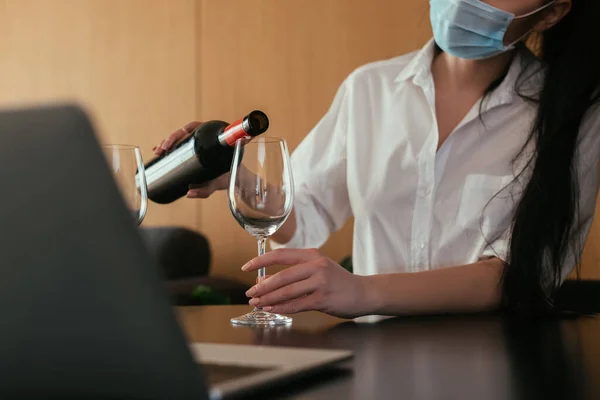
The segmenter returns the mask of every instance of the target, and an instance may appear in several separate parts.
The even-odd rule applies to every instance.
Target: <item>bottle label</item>
[[[161,163],[157,163],[145,170],[146,179],[149,195],[153,195],[156,191],[161,189],[165,185],[169,186],[169,177],[175,174],[187,174],[196,166],[197,162],[194,146],[195,142],[192,139],[165,156]]]

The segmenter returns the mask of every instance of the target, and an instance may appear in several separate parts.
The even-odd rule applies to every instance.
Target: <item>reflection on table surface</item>
[[[317,313],[304,313],[295,316],[293,326],[267,329],[234,327],[229,324],[229,317],[247,308],[238,306],[179,308],[178,314],[190,340],[205,342],[352,349],[356,355],[348,365],[352,372],[342,378],[320,383],[317,387],[302,385],[304,392],[285,394],[295,398],[326,398],[332,396],[355,399],[393,398],[412,399],[588,399],[600,398],[600,320],[590,317],[574,319],[531,321],[519,320],[500,315],[456,316],[378,319],[363,318],[359,322],[342,320]]]

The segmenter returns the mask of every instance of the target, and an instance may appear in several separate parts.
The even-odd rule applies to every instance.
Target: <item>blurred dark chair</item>
[[[161,267],[166,280],[175,280],[208,275],[210,271],[211,255],[210,247],[207,239],[202,235],[189,229],[176,227],[150,227],[146,228],[142,228],[141,232],[150,252],[158,262]]]
[[[162,271],[169,294],[174,305],[190,305],[247,304],[248,298],[244,295],[249,285],[227,278],[210,275],[211,255],[209,242],[203,235],[189,229],[178,227],[142,227],[141,233],[150,253],[157,261]]]

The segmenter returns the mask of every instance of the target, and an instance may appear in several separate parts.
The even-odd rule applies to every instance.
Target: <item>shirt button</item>
[[[423,241],[420,245],[420,248],[423,249],[425,248],[425,244]]]

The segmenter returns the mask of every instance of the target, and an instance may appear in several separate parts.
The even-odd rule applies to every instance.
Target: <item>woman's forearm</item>
[[[407,315],[420,314],[477,312],[492,310],[499,307],[501,296],[501,280],[503,264],[499,259],[490,259],[472,264],[436,270],[413,273],[384,274],[362,277],[365,287],[365,302],[370,314],[387,315]]]

